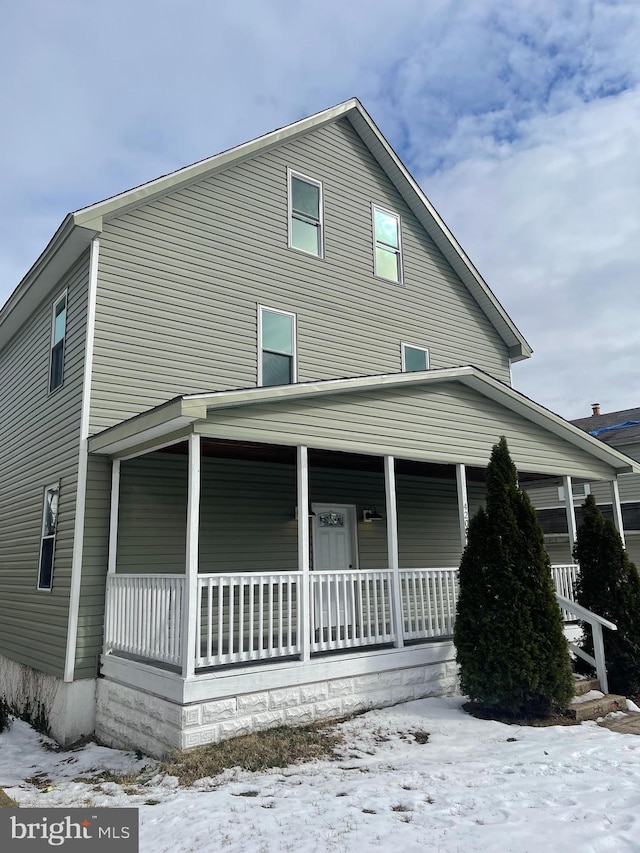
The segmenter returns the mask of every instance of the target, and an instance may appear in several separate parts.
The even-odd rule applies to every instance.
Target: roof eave
[[[609,465],[618,473],[640,473],[640,464],[589,435],[554,413],[537,404],[522,394],[472,366],[435,370],[313,382],[282,386],[188,395],[169,402],[104,431],[90,440],[90,451],[104,453],[122,453],[139,442],[141,435],[153,428],[155,438],[175,428],[177,418],[190,418],[192,423],[207,417],[209,412],[230,408],[338,394],[405,386],[435,384],[448,381],[458,381],[507,407],[555,434],[577,445]]]
[[[150,181],[112,197],[76,211],[73,215],[76,224],[101,229],[103,220],[143,203],[147,203],[157,197],[169,191],[174,191],[190,184],[204,176],[217,172],[255,156],[283,143],[287,142],[334,121],[361,107],[357,99],[353,98],[335,106],[263,135],[254,139]]]
[[[517,361],[530,357],[533,350],[493,293],[425,194],[390,145],[360,102],[356,101],[348,117],[354,127],[410,206],[414,213],[428,232],[440,250],[486,313],[509,348],[510,360]],[[375,136],[379,144],[379,149],[373,147],[367,140],[368,131]],[[412,199],[407,197],[406,187],[417,204],[411,204]]]
[[[47,293],[89,246],[96,233],[93,229],[76,226],[73,217],[70,213],[65,218],[43,251],[0,310],[0,350],[4,347],[45,297]]]

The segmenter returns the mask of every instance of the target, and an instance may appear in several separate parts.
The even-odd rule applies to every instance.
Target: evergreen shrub
[[[519,489],[516,469],[510,457],[506,440],[503,436],[493,449],[486,476],[486,507],[480,509],[470,522],[467,543],[460,565],[460,591],[454,637],[462,689],[472,701],[498,717],[542,717],[567,708],[573,694],[573,680],[560,609],[555,599],[554,588],[542,533],[528,495]]]
[[[580,566],[576,589],[576,599],[580,604],[617,625],[617,632],[603,629],[608,682],[611,691],[629,696],[640,694],[640,576],[636,567],[630,560],[615,525],[603,517],[593,496],[589,494],[583,507],[583,521],[578,530],[574,556]],[[593,656],[593,641],[590,626],[584,622],[581,647]]]

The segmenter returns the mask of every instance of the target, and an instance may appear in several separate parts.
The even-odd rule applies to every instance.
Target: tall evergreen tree
[[[567,644],[564,637],[561,613],[555,599],[549,561],[535,511],[527,495],[519,489],[516,470],[509,454],[506,440],[503,436],[493,449],[486,477],[486,508],[481,508],[471,521],[460,568],[460,591],[454,637],[463,691],[475,702],[499,715],[528,716],[547,716],[552,710],[566,708],[574,691]]]
[[[616,624],[618,629],[614,632],[604,629],[605,654],[609,686],[614,692],[630,695],[640,695],[640,576],[636,567],[630,560],[622,544],[621,538],[613,523],[602,516],[593,496],[589,494],[584,505],[583,521],[578,530],[574,555],[580,566],[576,590],[577,601],[585,607]],[[585,625],[581,647],[593,656],[593,640],[589,626]]]

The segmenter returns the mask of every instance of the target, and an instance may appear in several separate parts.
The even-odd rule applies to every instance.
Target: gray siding
[[[222,438],[253,440],[266,443],[305,444],[316,447],[382,455],[389,453],[408,458],[451,463],[459,462],[484,467],[488,462],[492,447],[501,435],[506,435],[514,462],[520,470],[547,473],[564,472],[586,477],[610,477],[610,467],[561,438],[460,383],[450,382],[416,389],[396,388],[254,405],[211,412],[207,423],[198,428],[204,433]]]
[[[533,503],[537,508],[549,508],[563,505],[558,496],[558,486],[562,484],[559,482],[553,485],[532,487],[528,490]],[[620,498],[622,502],[634,502],[640,500],[640,474],[620,474],[618,479]],[[611,503],[611,492],[609,482],[603,482],[591,481],[591,492],[594,496],[597,503]],[[640,461],[640,443],[621,445],[618,449],[634,460]]]
[[[552,563],[558,564],[573,562],[571,550],[567,537],[562,538],[557,536],[551,537],[551,541],[546,541],[546,548]],[[625,536],[626,544],[626,549],[632,562],[640,569],[640,534],[632,533]]]
[[[296,497],[296,474],[294,466],[204,458],[202,469],[200,544],[200,568],[201,572],[284,571],[297,569],[297,523],[294,516]],[[185,457],[158,453],[122,463],[117,572],[184,573],[187,464]],[[400,553],[401,567],[408,568],[458,565],[460,548],[455,481],[401,475],[397,477]],[[312,502],[354,504],[358,507],[358,545],[360,569],[374,569],[388,566],[385,522],[369,524],[361,522],[362,507],[373,504],[386,517],[383,474],[312,467],[310,474],[310,494]],[[482,499],[482,489],[474,484],[470,490],[470,503],[474,509]]]
[[[66,645],[76,494],[88,279],[88,255],[84,255],[56,285],[22,330],[0,353],[0,479],[2,486],[0,493],[0,654],[57,676],[62,676]],[[59,518],[54,561],[53,590],[49,593],[36,591],[40,548],[44,486],[60,482]],[[68,299],[64,365],[64,384],[50,396],[48,390],[52,303],[66,286]]]
[[[429,347],[432,368],[472,363],[509,383],[508,349],[487,318],[400,197],[347,120],[342,120],[106,222],[101,240],[91,424],[93,432],[183,393],[255,386],[257,378],[256,304],[260,304],[297,313],[299,381],[400,371],[400,341]],[[287,248],[287,166],[324,182],[325,257],[321,260]],[[373,277],[371,202],[396,210],[402,217],[405,283],[401,286]]]
[[[78,615],[75,673],[76,678],[95,677],[102,645],[105,590],[105,578],[107,569],[111,480],[111,461],[105,457],[89,456],[88,463],[85,508],[85,531],[84,536],[81,587]]]

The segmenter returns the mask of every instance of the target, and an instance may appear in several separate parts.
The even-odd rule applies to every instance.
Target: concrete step
[[[575,696],[580,696],[593,690],[597,691],[601,691],[600,681],[596,678],[577,678],[573,681],[575,682],[574,693]]]
[[[569,708],[569,714],[579,722],[586,720],[595,720],[608,714],[614,711],[626,711],[627,707],[625,697],[619,695],[609,694],[603,695],[602,695],[582,701],[578,698],[572,702]]]
[[[610,720],[604,720],[600,725],[613,731],[626,734],[631,734],[640,735],[640,713],[636,712],[628,712],[624,717],[617,717]]]

